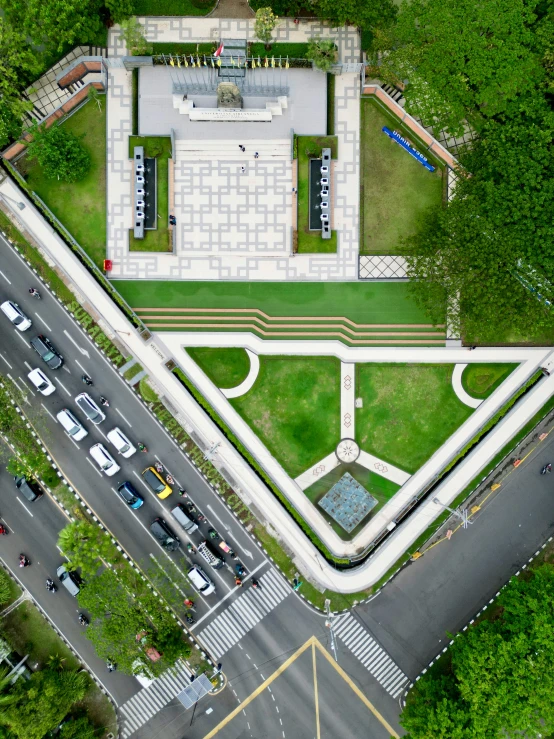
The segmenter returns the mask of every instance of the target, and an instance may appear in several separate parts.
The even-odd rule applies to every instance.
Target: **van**
[[[16,327],[20,331],[25,331],[32,325],[32,321],[25,315],[18,305],[18,304],[11,301],[6,301],[0,305],[2,311]]]
[[[225,563],[224,559],[218,556],[212,549],[208,542],[204,541],[198,547],[198,553],[209,565],[211,567],[215,569],[219,569],[223,567]]]
[[[215,592],[215,585],[207,576],[200,567],[195,565],[189,569],[187,574],[191,582],[198,592],[204,595],[209,595]]]
[[[112,457],[102,444],[98,443],[90,448],[90,454],[101,470],[108,476],[112,476],[121,469],[120,468]]]
[[[181,504],[177,504],[170,512],[171,514],[188,535],[192,533],[198,529],[198,525],[188,517],[183,506]]]
[[[69,436],[76,441],[81,440],[87,436],[88,432],[76,418],[69,409],[62,409],[56,416],[59,422]]]

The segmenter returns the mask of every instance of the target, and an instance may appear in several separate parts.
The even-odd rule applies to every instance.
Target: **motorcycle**
[[[49,592],[53,592],[53,593],[57,592],[58,589],[54,582],[50,577],[46,581],[46,588]]]
[[[195,610],[195,604],[193,600],[186,598],[184,601],[184,605],[189,609],[191,610]]]
[[[196,549],[191,545],[193,544],[187,543],[187,551],[192,554],[196,553]]]
[[[89,375],[84,374],[81,378],[82,382],[88,386],[92,386],[93,384],[93,382]]]
[[[246,571],[245,567],[241,564],[237,564],[235,567],[236,572],[239,577],[243,577],[246,573]]]
[[[195,621],[193,617],[189,615],[186,615],[186,620],[187,624],[191,625],[195,623]]]
[[[22,553],[22,554],[19,555],[19,566],[21,567],[25,567],[30,566],[31,563],[27,556]]]
[[[159,462],[155,462],[155,465],[154,465],[157,472],[161,474],[164,470],[163,465]]]
[[[33,297],[38,299],[42,299],[41,298],[39,291],[35,288],[29,288],[29,294]]]
[[[147,453],[148,451],[147,447],[141,442],[138,443],[138,448],[140,452]]]
[[[113,663],[112,662],[108,660],[106,664],[107,666],[108,672],[112,672],[117,670],[117,664]]]
[[[208,533],[210,538],[216,540],[219,538],[219,534],[212,528],[213,529],[209,529]]]
[[[542,475],[549,474],[552,470],[552,464],[550,463],[548,463],[542,468],[541,473]]]
[[[100,401],[101,405],[108,407],[110,406],[109,402],[104,396],[100,396]]]
[[[251,581],[251,586],[254,588],[259,588],[259,582],[257,580],[253,579]]]
[[[89,620],[84,614],[80,613],[78,616],[79,624],[82,626],[88,626],[89,624]]]
[[[180,488],[179,488],[178,492],[181,497],[188,497],[188,495],[186,491],[184,489]],[[190,503],[189,506],[190,508]]]
[[[8,535],[9,531],[7,527],[2,524],[0,524],[0,535]]]

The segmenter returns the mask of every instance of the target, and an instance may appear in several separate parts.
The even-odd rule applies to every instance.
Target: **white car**
[[[108,476],[112,476],[118,472],[120,468],[110,454],[102,444],[98,443],[90,448],[90,454],[101,470]]]
[[[46,396],[50,395],[55,392],[55,386],[40,369],[37,368],[28,373],[28,377],[34,386],[38,389],[40,393]]]
[[[26,331],[32,324],[32,322],[20,308],[17,303],[10,301],[6,301],[0,305],[2,311],[16,327],[20,331]]]
[[[88,435],[87,431],[69,409],[64,408],[59,412],[57,414],[57,419],[68,435],[76,441],[81,440]]]
[[[137,451],[126,436],[119,427],[115,427],[114,429],[107,433],[107,438],[115,447],[120,454],[125,458],[129,458]]]

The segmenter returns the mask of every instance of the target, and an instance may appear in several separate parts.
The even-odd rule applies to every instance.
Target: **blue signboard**
[[[383,126],[382,131],[403,148],[420,163],[427,169],[432,172],[436,169],[431,165],[425,157],[421,154],[410,144],[408,140],[403,137],[396,131],[391,131],[387,126]]]

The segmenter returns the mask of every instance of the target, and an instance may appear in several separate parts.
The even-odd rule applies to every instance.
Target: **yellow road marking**
[[[395,731],[352,680],[345,672],[335,661],[333,658],[314,636],[313,638],[315,645],[319,651],[323,654],[328,661],[364,704],[374,715],[391,735],[394,739],[399,739],[399,735]]]
[[[400,737],[379,712],[321,644],[316,637],[312,636],[267,679],[257,688],[213,729],[202,739],[211,739],[259,695],[310,647],[312,647],[313,656],[314,686],[316,709],[317,739],[320,739],[319,711],[316,668],[316,648],[318,649],[358,697],[390,734],[395,739]]]
[[[268,678],[257,688],[233,711],[224,718],[212,731],[205,735],[204,739],[211,739],[235,717],[240,712],[247,706],[261,693],[278,677],[302,654],[313,644],[314,637],[311,637]]]
[[[317,739],[321,739],[319,712],[318,690],[317,681],[316,658],[316,652],[315,645],[312,644],[313,667],[314,679],[314,694],[315,702],[316,724]]]

